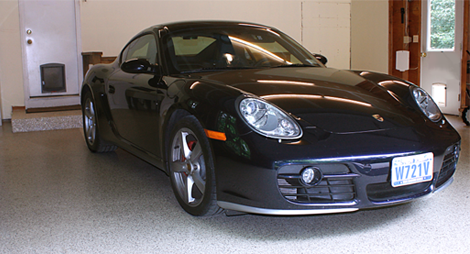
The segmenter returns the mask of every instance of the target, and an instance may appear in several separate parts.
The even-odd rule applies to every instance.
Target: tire
[[[86,142],[87,146],[90,151],[99,153],[104,152],[110,152],[116,150],[118,146],[107,144],[101,137],[99,131],[98,125],[98,121],[94,99],[88,90],[83,96],[82,105],[82,109],[83,125],[84,135]]]
[[[168,164],[171,183],[176,199],[184,210],[190,214],[196,216],[210,216],[219,213],[222,209],[217,206],[216,197],[216,189],[213,158],[209,142],[200,123],[194,116],[186,116],[177,122],[171,133],[168,152]]]
[[[470,107],[467,107],[467,109],[466,107],[462,113],[462,119],[464,123],[468,126],[470,126],[470,111],[469,109]]]

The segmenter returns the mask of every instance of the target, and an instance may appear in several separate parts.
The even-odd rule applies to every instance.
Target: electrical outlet
[[[411,43],[411,37],[409,36],[404,36],[404,43],[406,44]]]

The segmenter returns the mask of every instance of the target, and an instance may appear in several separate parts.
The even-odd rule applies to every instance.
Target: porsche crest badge
[[[377,121],[382,122],[384,121],[384,118],[378,114],[375,114],[371,116],[377,120]]]

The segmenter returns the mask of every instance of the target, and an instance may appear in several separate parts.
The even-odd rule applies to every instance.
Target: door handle
[[[108,91],[110,94],[114,94],[115,92],[115,87],[110,85]]]

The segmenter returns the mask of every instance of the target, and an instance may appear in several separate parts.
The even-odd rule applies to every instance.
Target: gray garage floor
[[[120,149],[114,153],[104,154],[91,154],[86,147],[80,129],[61,130],[12,134],[11,125],[7,123],[0,127],[0,253],[470,253],[470,206],[469,129],[456,117],[449,117],[463,138],[463,148],[454,183],[442,192],[406,205],[378,210],[370,210],[347,214],[303,217],[273,217],[249,215],[233,217],[221,215],[211,218],[197,218],[189,216],[179,207],[172,193],[168,178],[160,171]]]

